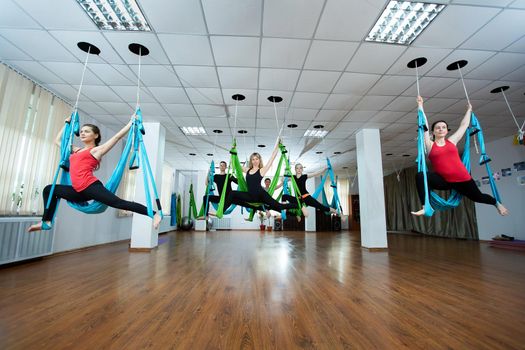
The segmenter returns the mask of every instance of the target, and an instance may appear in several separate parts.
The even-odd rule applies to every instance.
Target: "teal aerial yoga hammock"
[[[418,172],[423,172],[425,193],[424,216],[432,216],[434,212],[434,208],[438,210],[445,210],[457,207],[462,199],[462,195],[452,189],[450,196],[445,200],[432,191],[429,197],[427,174],[427,166],[425,156],[425,146],[424,135],[426,127],[425,115],[422,109],[418,107],[418,153],[416,161],[418,165]],[[465,145],[462,157],[462,161],[469,173],[471,172],[470,149],[470,136],[477,136],[478,141],[480,148],[481,156],[479,162],[480,165],[485,165],[487,172],[493,196],[499,204],[501,199],[495,183],[489,163],[491,160],[486,153],[483,132],[475,113],[471,112],[471,117],[470,124],[466,132],[466,136]]]
[[[338,195],[337,188],[337,178],[334,174],[329,158],[327,158],[327,169],[325,173],[321,178],[321,182],[312,195],[311,194],[312,198],[317,199],[321,193],[322,195],[322,199],[323,205],[336,209],[338,214],[341,214],[342,210],[341,203]],[[327,197],[324,188],[324,183],[329,176],[331,183],[330,185],[333,189],[333,195],[331,203],[328,203]]]
[[[150,184],[153,190],[158,210],[162,219],[163,216],[162,209],[150,164],[143,141],[143,134],[145,134],[140,107],[136,107],[135,116],[127,138],[124,149],[118,163],[109,180],[106,182],[105,186],[111,193],[116,193],[123,176],[130,152],[131,154],[129,165],[129,169],[136,169],[144,165],[143,178],[148,216],[153,217],[153,209],[152,200],[150,192]],[[69,173],[69,158],[73,144],[73,134],[79,136],[80,125],[78,112],[76,110],[72,113],[70,122],[66,123],[61,142],[61,156],[59,165],[56,170],[48,200],[46,204],[46,209],[49,208],[54,190],[60,174],[60,184],[65,185],[71,185],[71,181]],[[107,209],[108,206],[96,201],[82,202],[68,202],[69,205],[74,208],[85,213],[91,214],[102,213]],[[42,229],[50,229],[50,226],[43,222]],[[53,224],[55,216],[51,219]]]

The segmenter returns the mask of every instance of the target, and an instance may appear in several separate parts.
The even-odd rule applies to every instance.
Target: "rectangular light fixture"
[[[307,129],[303,136],[306,137],[322,138],[328,134],[328,131],[324,130],[316,129],[309,129],[308,131]]]
[[[202,127],[181,127],[182,132],[186,135],[191,136],[206,135],[206,132],[204,128]]]
[[[370,41],[405,45],[409,45],[430,23],[446,6],[442,4],[438,4],[418,2],[400,1],[390,1],[370,32],[367,36],[365,40]]]
[[[99,29],[106,30],[131,31],[151,31],[151,29],[138,5],[135,0],[77,0],[77,1],[87,13],[97,26]]]

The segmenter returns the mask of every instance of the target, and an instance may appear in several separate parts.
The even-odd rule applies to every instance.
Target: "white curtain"
[[[41,214],[43,210],[42,189],[51,182],[59,159],[59,149],[54,143],[55,136],[63,125],[64,120],[71,111],[71,107],[61,100],[3,64],[0,64],[0,211],[0,215],[22,215]]]
[[[165,162],[163,166],[162,183],[161,192],[161,196],[160,201],[161,199],[162,210],[165,215],[170,215],[171,211],[171,195],[173,191],[174,174],[174,170],[171,166],[166,163]]]

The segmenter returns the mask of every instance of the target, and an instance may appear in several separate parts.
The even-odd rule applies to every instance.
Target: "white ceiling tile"
[[[149,54],[141,57],[141,64],[146,65],[157,64],[171,64],[163,49],[155,33],[151,32],[142,32],[104,31],[103,34],[112,46],[119,54],[126,63],[131,64],[138,64],[139,56],[131,52],[128,47],[132,43],[137,43],[143,45],[149,50]]]
[[[430,113],[438,113],[444,110],[459,101],[458,99],[433,98],[429,98],[431,99],[426,100],[424,104],[424,108],[425,112]]]
[[[238,106],[237,109],[237,119],[239,120],[244,118],[244,119],[248,118],[249,119],[255,119],[256,117],[256,106]],[[233,105],[229,105],[228,107],[228,111],[232,119],[234,120],[236,107]]]
[[[99,63],[105,64],[109,63],[114,64],[119,64],[123,62],[119,55],[111,46],[104,36],[100,32],[76,31],[51,31],[48,33],[59,42],[80,61],[84,62],[87,54],[78,48],[77,44],[80,42],[86,42],[94,45],[101,51],[99,55],[90,54],[88,60],[88,64]]]
[[[236,37],[226,36],[213,36],[210,38],[213,50],[213,54],[217,65],[222,66],[242,66],[257,67],[259,58],[259,38],[234,36]]]
[[[504,48],[523,36],[523,22],[525,14],[522,10],[513,10],[507,9],[498,14],[497,16],[481,29],[461,46],[462,48],[499,50]]]
[[[98,102],[97,104],[105,110],[111,114],[130,115],[134,112],[134,107],[127,103],[119,102]]]
[[[358,43],[314,40],[307,57],[305,64],[305,69],[336,70],[340,71],[344,69],[350,59],[358,47]]]
[[[504,7],[510,4],[513,0],[452,0],[452,3],[457,4],[477,5],[488,6],[495,6]]]
[[[234,106],[236,102],[232,97],[233,95],[240,94],[245,96],[245,100],[237,102],[239,106],[255,106],[257,103],[257,96],[258,98],[257,90],[253,89],[248,90],[246,89],[222,89],[223,96],[225,103],[229,104]]]
[[[14,28],[37,29],[42,27],[34,20],[22,9],[16,3],[16,1],[8,0],[3,0],[2,3],[2,11],[0,11],[0,22],[2,27]]]
[[[141,0],[140,5],[151,27],[158,33],[173,33],[196,34],[206,34],[206,30],[201,7],[200,2],[192,0]]]
[[[486,23],[501,10],[496,8],[484,7],[459,6],[449,5],[442,11],[414,42],[415,45],[422,46],[432,47],[455,48],[477,31]]]
[[[390,111],[409,112],[414,111],[418,108],[417,107],[416,97],[407,97],[402,96],[395,98],[391,103],[384,108],[385,110]]]
[[[370,0],[359,3],[359,9],[356,8],[356,3],[345,0],[333,0],[327,2],[315,35],[316,39],[342,40],[353,41],[360,41],[364,39],[383,10],[386,2],[382,0]]]
[[[449,49],[433,48],[427,48],[409,47],[398,59],[386,73],[393,75],[406,75],[415,76],[415,70],[407,67],[408,62],[416,58],[423,57],[427,58],[427,63],[418,69],[420,76],[424,75],[431,69],[438,64],[441,60],[453,51]]]
[[[355,104],[363,97],[357,95],[337,94],[330,94],[323,108],[330,109],[335,109],[348,110],[352,109]]]
[[[205,15],[209,33],[211,34],[234,35],[260,35],[262,10],[261,2],[257,0],[226,0],[222,1],[208,0],[202,0],[202,4]]]
[[[459,97],[464,96],[464,91],[463,86],[460,80],[458,80],[448,87],[444,89],[434,96],[436,97],[451,98],[455,98]],[[470,97],[472,97],[472,93],[487,86],[491,81],[487,80],[481,80],[465,79],[465,84],[468,93]],[[424,94],[423,94],[423,96],[429,96]]]
[[[509,51],[514,52],[525,53],[525,36],[508,46],[504,51]]]
[[[225,117],[226,115],[226,111],[224,106],[206,105],[194,105],[197,112],[199,116],[212,117]]]
[[[525,63],[525,54],[512,53],[500,52],[464,76],[468,78],[479,79],[490,79],[495,80],[501,78],[520,67]]]
[[[44,1],[22,0],[16,0],[17,4],[21,7],[43,26],[47,29],[70,29],[74,28],[76,30],[96,30],[97,28],[93,21],[88,16],[82,8],[76,1],[62,0],[55,0],[50,2]]]
[[[510,6],[510,7],[517,8],[525,9],[525,0],[515,0]]]
[[[216,71],[215,67],[189,66],[176,66],[175,69],[179,77],[181,82],[184,87],[198,87],[196,88],[207,87],[214,88],[219,87]]]
[[[492,51],[472,50],[454,50],[451,54],[444,59],[441,63],[437,65],[427,73],[428,76],[443,77],[458,78],[460,73],[456,70],[450,71],[446,69],[448,65],[461,60],[465,60],[469,63],[465,67],[461,68],[461,73],[464,75],[474,69],[496,53]]]
[[[186,91],[190,99],[191,103],[196,104],[223,104],[223,100],[221,90],[216,88],[201,88],[195,89],[191,88],[187,88]],[[183,103],[182,102],[171,102],[174,103]]]
[[[327,98],[328,94],[320,93],[300,92],[296,92],[293,97],[292,105],[293,107],[308,108],[321,108]]]
[[[108,112],[102,108],[96,103],[94,102],[83,101],[79,102],[79,109],[80,109],[84,112],[90,115],[98,114],[99,115],[103,114],[107,114]],[[111,117],[111,115],[108,115],[108,117]],[[112,119],[111,118],[107,118],[110,119]]]
[[[76,100],[76,98],[78,91],[70,85],[68,84],[46,84],[46,87],[69,102],[69,103],[74,104]]]
[[[209,42],[208,37],[206,36],[168,34],[158,34],[158,37],[168,56],[172,64],[203,65],[212,65],[214,64]]]
[[[227,127],[227,122],[223,119],[225,118],[211,118],[201,117],[200,119],[203,125],[207,128],[212,128],[219,129],[225,127]],[[211,133],[209,133],[211,139],[215,139],[215,135],[211,130]]]
[[[120,97],[107,86],[87,85],[82,85],[82,95],[95,102],[123,102]],[[77,85],[74,85],[75,90],[81,87]]]
[[[137,85],[137,79],[131,71],[128,66],[124,65],[95,64],[91,63],[88,65],[88,69],[94,73],[97,76],[103,80],[105,84],[110,85]]]
[[[81,80],[83,68],[83,63],[57,62],[41,62],[44,66],[61,78],[66,82],[70,84],[79,84]],[[105,84],[90,71],[86,70],[84,77],[84,84],[101,85]]]
[[[162,107],[159,103],[149,103],[141,102],[140,105],[141,110],[144,117],[149,116],[167,116],[167,113]]]
[[[353,73],[345,72],[335,87],[333,92],[347,94],[362,95],[380,79],[381,75],[369,74]]]
[[[262,42],[261,63],[261,67],[286,68],[302,68],[305,59],[309,44],[309,40],[290,39],[268,38],[263,38]]]
[[[348,112],[349,111],[341,110],[320,110],[317,116],[316,115],[315,121],[340,121]]]
[[[47,32],[40,30],[16,29],[0,29],[0,34],[5,38],[36,60],[43,61],[77,62],[78,60]]]
[[[466,112],[467,108],[467,103],[465,99],[462,99],[451,105],[439,113],[440,117],[445,115],[448,114],[452,114],[457,118],[459,117]],[[471,103],[473,107],[474,112],[477,113],[479,107],[480,107],[484,105],[489,102],[488,101],[478,100],[471,100]]]
[[[217,67],[218,72],[221,86],[223,88],[257,89],[258,68],[248,68],[226,67]]]
[[[141,65],[141,84],[150,87],[154,86],[157,87],[177,87],[181,86],[181,83],[175,74],[172,66],[166,65]],[[136,85],[137,76],[138,72],[138,65],[130,65],[129,67],[132,73],[135,74],[134,80]]]
[[[65,82],[63,80],[40,64],[40,63],[33,61],[8,61],[7,63],[36,81],[45,84],[50,84],[54,83],[58,84],[62,84]]]
[[[283,37],[306,38],[312,38],[322,7],[324,0],[319,0],[309,1],[306,7],[303,0],[268,0],[264,2],[264,11],[263,36]]]
[[[498,87],[503,86],[510,86],[510,89],[505,92],[508,100],[515,100],[515,95],[512,94],[519,90],[522,94],[525,89],[524,83],[513,82],[505,81],[494,81],[481,89],[469,95],[471,99],[476,99],[488,101],[492,101],[503,100],[502,94],[498,93],[491,93],[490,91]],[[521,96],[517,95],[521,98]]]
[[[295,89],[300,72],[299,70],[279,69],[261,68],[259,76],[259,89],[271,89],[288,91],[292,91]]]
[[[481,116],[486,115],[496,115],[507,116],[508,114],[508,108],[505,102],[503,101],[491,101],[491,102],[484,105],[480,107],[476,108],[475,112],[476,114]],[[508,118],[511,118],[510,114]]]
[[[377,96],[367,95],[362,98],[353,108],[353,110],[375,110],[377,111],[382,109],[391,102],[395,98],[392,96]]]
[[[172,117],[173,121],[179,126],[195,126],[193,127],[199,126],[203,126],[199,118],[195,117]]]
[[[188,104],[163,104],[164,107],[168,112],[171,116],[175,117],[192,116],[196,116],[196,114],[192,105]]]
[[[414,77],[406,76],[384,75],[368,92],[369,94],[376,95],[399,95],[411,85],[413,84],[415,80]]]
[[[419,80],[420,90],[420,95],[424,97],[431,97],[435,95],[439,92],[457,82],[457,79],[449,78],[428,77],[424,77]],[[417,95],[417,86],[415,82],[402,94],[409,96],[413,96]],[[458,97],[457,95],[453,97]]]
[[[275,112],[277,112],[277,115],[279,120],[283,120],[285,114],[287,110],[287,108],[288,107],[277,104],[275,110],[273,106],[258,106],[257,109],[257,118],[268,119],[269,119],[271,124],[276,124],[274,123],[275,119]],[[317,109],[315,111],[317,114]],[[264,126],[264,127],[268,127],[269,126]]]
[[[300,121],[313,121],[318,112],[318,109],[312,109],[294,108],[290,108],[286,117],[287,122],[292,123],[300,124],[299,120]]]
[[[405,112],[385,111],[380,111],[374,115],[370,120],[371,122],[386,123],[395,123],[395,122],[406,114]]]
[[[298,83],[297,87],[297,91],[314,92],[331,92],[336,82],[339,78],[341,74],[340,72],[316,71],[309,71],[303,70]]]
[[[170,103],[179,104],[189,103],[188,99],[185,93],[183,88],[177,87],[150,87],[149,89],[153,95],[156,100],[161,103],[166,103],[166,104]]]
[[[26,54],[8,41],[1,37],[0,38],[0,59],[3,60],[30,60],[31,58]]]
[[[125,102],[132,104],[136,104],[137,96],[137,86],[126,86],[110,85],[110,88]],[[141,88],[139,97],[140,101],[145,102],[155,102],[155,100],[150,92],[145,89],[146,88]]]
[[[376,43],[362,43],[346,69],[347,71],[363,73],[375,73],[382,74],[386,72],[388,68],[392,65],[407,47],[401,46]]]

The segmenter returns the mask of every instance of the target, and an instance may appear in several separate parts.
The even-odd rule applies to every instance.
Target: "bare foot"
[[[197,220],[207,220],[207,217],[203,216],[200,216],[195,219]]]
[[[496,206],[498,211],[500,215],[505,216],[509,215],[509,213],[508,209],[505,208],[502,204],[498,202]]]
[[[301,209],[302,212],[305,218],[308,217],[308,211],[307,207],[304,207],[304,205]]]
[[[153,225],[154,229],[158,229],[160,223],[162,219],[159,213],[156,213],[154,216],[153,221]]]
[[[27,230],[27,232],[31,232],[40,231],[42,230],[42,226],[43,224],[44,223],[40,222],[37,224],[31,225]],[[51,222],[46,222],[46,223],[49,227],[51,226]]]
[[[425,213],[425,211],[423,207],[422,209],[416,212],[413,212],[412,210],[411,214],[417,216],[423,216]]]
[[[269,210],[266,210],[266,218],[270,218],[271,216],[271,214]]]
[[[337,210],[334,208],[330,208],[330,213],[333,214],[337,214]]]
[[[296,216],[297,221],[300,222],[301,222],[302,219],[301,216]]]

